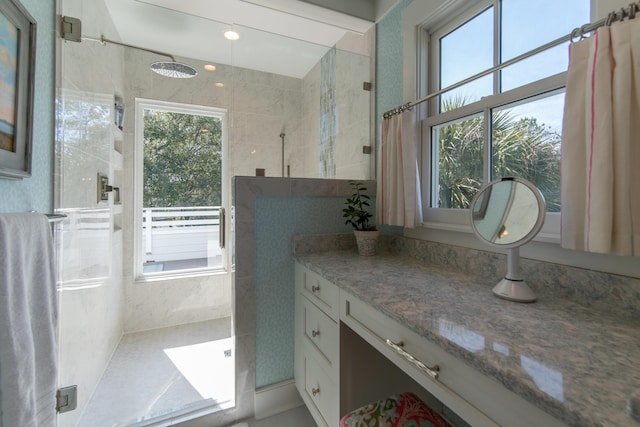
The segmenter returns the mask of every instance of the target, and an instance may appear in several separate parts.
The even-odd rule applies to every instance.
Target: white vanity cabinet
[[[296,263],[295,270],[295,378],[296,386],[304,401],[319,426],[337,426],[339,419],[339,289],[335,286],[315,273]]]
[[[342,378],[340,374],[340,344],[341,336],[340,325],[354,332],[386,360],[399,369],[439,405],[445,405],[470,425],[476,427],[516,426],[523,427],[567,427],[563,423],[506,388],[496,380],[475,369],[467,363],[445,351],[441,346],[420,335],[410,328],[342,289],[297,262],[295,268],[296,294],[295,379],[298,390],[318,425],[333,427],[338,425],[340,412],[355,409],[343,404],[350,400],[345,396],[340,396],[341,391],[354,390],[353,383],[368,384],[358,392],[365,394],[375,387],[373,383],[383,381],[384,372],[377,370],[353,374],[348,368],[349,364],[343,358]],[[355,364],[367,365],[365,359],[373,356],[369,349],[362,354],[357,353]],[[346,354],[356,351],[344,340],[342,351]]]
[[[438,346],[365,303],[341,290],[341,321],[412,378],[439,401],[472,426],[561,427],[565,424],[508,390],[498,382],[484,375],[461,360],[451,355]]]

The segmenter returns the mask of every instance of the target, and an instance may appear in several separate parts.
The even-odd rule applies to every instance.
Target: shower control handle
[[[320,388],[318,387],[316,388],[312,388],[312,395],[315,396],[320,393]]]

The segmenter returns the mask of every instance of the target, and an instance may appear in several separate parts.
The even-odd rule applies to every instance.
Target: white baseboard
[[[303,405],[303,401],[298,392],[295,385],[294,379],[268,386],[255,391],[254,399],[255,403],[255,419],[259,420]]]

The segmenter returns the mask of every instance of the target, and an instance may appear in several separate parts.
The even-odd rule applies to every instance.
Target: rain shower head
[[[189,78],[197,76],[197,71],[192,67],[188,65],[174,61],[161,61],[152,63],[150,67],[152,71],[163,76],[175,78]]]
[[[141,50],[170,58],[172,61],[161,61],[152,63],[150,67],[152,71],[163,76],[174,78],[189,78],[197,76],[197,72],[196,69],[190,66],[176,61],[174,56],[170,54],[154,50],[123,43],[105,38],[102,34],[99,39],[91,37],[82,37],[83,40],[87,40],[100,42],[103,44],[109,43],[136,49]]]

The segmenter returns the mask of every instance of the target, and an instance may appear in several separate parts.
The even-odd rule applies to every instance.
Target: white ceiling
[[[301,78],[318,62],[322,55],[348,32],[363,33],[373,26],[374,22],[297,0],[104,0],[116,28],[118,35],[104,34],[109,38],[114,38],[124,43],[168,53],[184,58],[191,58],[213,63],[221,63]],[[223,38],[223,32],[231,27],[241,35],[239,41],[231,42]],[[360,0],[366,3],[375,0]]]

